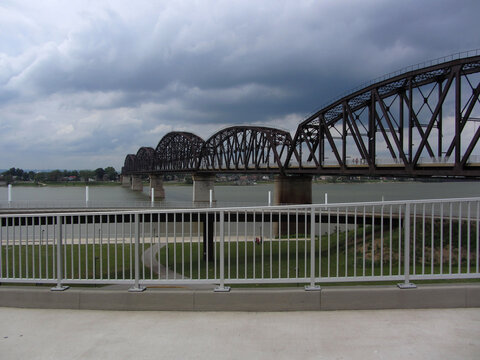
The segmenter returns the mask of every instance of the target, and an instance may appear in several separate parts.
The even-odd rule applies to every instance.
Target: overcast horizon
[[[462,51],[480,48],[478,15],[480,11],[480,2],[476,1],[271,1],[139,1],[134,3],[126,1],[3,1],[0,10],[0,168],[47,169],[92,169],[113,166],[119,171],[127,154],[134,153],[142,146],[155,147],[161,138],[170,131],[191,131],[205,139],[222,128],[240,124],[250,124],[277,127],[294,133],[300,122],[331,99],[352,88],[377,77],[410,65]]]

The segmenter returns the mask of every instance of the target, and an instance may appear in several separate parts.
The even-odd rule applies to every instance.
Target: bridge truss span
[[[478,144],[480,136],[480,57],[477,52],[475,56],[460,58],[422,68],[417,68],[367,86],[348,95],[323,108],[299,124],[293,140],[289,132],[269,127],[251,126],[233,126],[220,130],[205,141],[197,135],[187,132],[170,132],[162,138],[155,149],[144,147],[135,155],[127,155],[122,174],[208,173],[266,173],[286,175],[302,175],[394,176],[415,177],[441,176],[446,177],[480,177],[480,148]]]
[[[170,132],[163,137],[158,144],[155,150],[155,172],[194,172],[197,168],[200,154],[205,141],[201,138],[193,133],[185,132]]]
[[[230,172],[283,173],[283,165],[285,161],[292,143],[291,134],[285,131],[267,127],[247,126],[234,126],[222,130],[213,135],[206,141],[202,150],[201,157],[198,170],[208,172]]]
[[[155,151],[153,148],[149,147],[141,147],[138,151],[136,155],[135,167],[135,171],[139,172],[146,171],[150,171],[154,170],[155,164]]]
[[[129,174],[135,172],[136,162],[136,155],[134,154],[128,154],[125,158],[124,162],[124,166],[122,168],[122,174]]]
[[[480,135],[480,56],[456,60],[405,73],[369,86],[353,93],[335,102],[314,114],[299,125],[285,165],[286,172],[293,173],[360,175],[428,176],[440,174],[446,176],[479,176],[480,159],[477,146]]]

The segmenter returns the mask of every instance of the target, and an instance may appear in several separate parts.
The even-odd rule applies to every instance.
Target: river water
[[[480,196],[480,182],[393,182],[313,184],[313,203],[323,203],[327,193],[329,203],[359,202],[364,201],[399,200],[469,197]],[[18,187],[12,186],[12,207],[26,207],[30,208],[53,207],[86,207],[86,187],[68,186]],[[144,192],[136,192],[120,186],[89,186],[89,207],[142,206],[152,207],[148,194],[148,187],[144,187]],[[268,192],[271,191],[273,200],[273,184],[260,184],[247,186],[231,186],[219,185],[215,187],[215,198],[218,206],[235,206],[268,205]],[[192,186],[168,185],[168,182],[165,186],[166,199],[162,201],[156,201],[153,206],[161,208],[168,207],[192,207]],[[8,192],[7,187],[0,187],[0,207],[8,207]]]

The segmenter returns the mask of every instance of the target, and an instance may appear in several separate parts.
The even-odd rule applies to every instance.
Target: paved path
[[[17,359],[244,359],[447,359],[478,359],[480,352],[480,309],[404,310],[256,313],[234,312],[156,312],[18,309],[14,308],[0,308],[0,356],[2,360]]]
[[[159,244],[154,244],[149,247],[145,250],[141,256],[141,260],[143,264],[156,274],[160,274],[159,279],[185,279],[181,274],[177,273],[167,268],[161,264],[157,260],[157,255],[160,250],[167,244],[161,243]]]

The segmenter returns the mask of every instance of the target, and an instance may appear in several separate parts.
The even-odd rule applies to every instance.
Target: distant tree
[[[95,176],[95,172],[91,170],[80,170],[79,172],[79,176],[84,180],[82,181],[88,182],[89,179],[94,177]]]
[[[105,175],[107,175],[108,179],[112,181],[117,179],[118,175],[117,171],[112,167],[106,167],[104,171],[105,171]]]
[[[34,174],[34,178],[33,178],[36,183],[41,183],[45,181],[46,179],[46,173],[42,172],[41,172]]]
[[[98,181],[102,181],[105,174],[105,170],[102,168],[98,168],[94,171],[97,182]]]
[[[13,177],[10,173],[10,171],[9,173],[8,171],[4,173],[4,179],[7,183],[8,184],[14,183],[13,182]]]
[[[47,179],[50,181],[57,182],[61,180],[63,176],[63,173],[59,170],[55,170],[50,172],[47,174]]]

